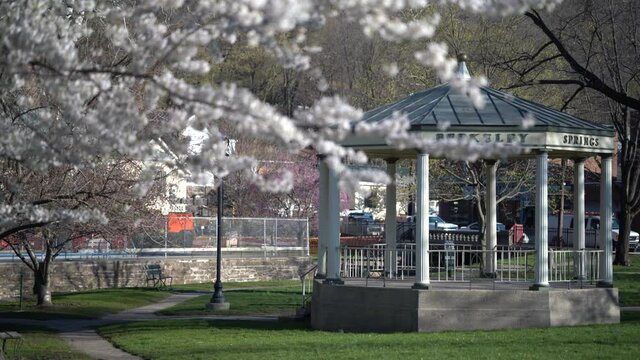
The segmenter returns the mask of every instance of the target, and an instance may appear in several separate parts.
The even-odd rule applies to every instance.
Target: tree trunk
[[[43,262],[40,262],[38,268],[34,272],[34,284],[33,291],[36,296],[37,300],[37,306],[43,307],[52,305],[52,299],[49,284],[48,264],[44,264]]]
[[[620,227],[616,247],[616,252],[614,260],[614,264],[619,265],[628,266],[630,265],[629,252],[629,241],[630,229],[632,220],[628,202],[625,196],[621,198],[622,203],[619,222]]]
[[[484,234],[485,215],[484,207],[483,206],[484,202],[484,198],[482,196],[478,195],[477,197],[476,195],[476,209],[478,213],[478,221],[481,230]]]
[[[629,266],[629,241],[630,229],[632,220],[631,215],[630,193],[633,191],[631,179],[633,166],[629,159],[636,159],[635,152],[626,141],[622,141],[622,158],[621,162],[622,178],[622,186],[620,189],[620,224],[614,264],[618,265]],[[624,133],[624,139],[631,139],[631,120],[630,113],[627,109],[623,121]],[[629,154],[633,151],[633,157]]]
[[[487,240],[484,235],[485,233],[484,228],[485,230],[485,214],[483,206],[484,200],[478,191],[476,194],[476,208],[478,212],[478,224],[480,225],[480,229],[481,247],[482,251],[488,251],[487,244]],[[478,264],[480,272],[480,277],[484,278],[488,275],[485,272],[485,256],[481,255],[479,258],[479,262]]]
[[[558,225],[556,241],[556,247],[561,248],[564,243],[563,238],[564,232],[563,234],[564,226],[564,212],[565,194],[564,190],[566,159],[562,157],[561,161],[561,165],[562,169],[561,174],[560,189],[561,187],[560,198],[560,210],[558,216]]]

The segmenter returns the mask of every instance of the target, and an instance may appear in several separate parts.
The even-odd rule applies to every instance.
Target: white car
[[[429,229],[448,230],[458,230],[458,225],[450,223],[448,223],[444,220],[435,214],[431,214],[429,217]],[[406,221],[410,223],[415,223],[417,217],[413,216],[407,216]]]
[[[477,221],[466,226],[461,227],[460,230],[477,231],[481,231],[481,227],[479,223]],[[496,230],[497,232],[506,231],[506,226],[503,224],[498,222],[497,224],[496,222]]]
[[[585,217],[586,241],[586,247],[596,247],[598,242],[600,225],[600,216],[588,214]],[[563,232],[567,239],[565,239],[565,245],[572,245],[573,230],[574,224],[574,219],[572,214],[565,214],[563,224],[564,229]],[[640,250],[640,234],[632,230],[631,229],[629,237],[629,250]],[[614,249],[619,236],[620,228],[617,219],[613,218],[612,221],[612,229],[611,233]],[[558,215],[549,215],[549,220],[548,225],[550,229],[557,228],[558,226]]]
[[[629,240],[629,249],[633,251],[638,251],[640,246],[640,234],[630,229]],[[620,227],[618,221],[614,217],[612,224],[612,237],[614,249],[615,250],[616,245],[620,231]],[[598,219],[599,221],[599,216]]]

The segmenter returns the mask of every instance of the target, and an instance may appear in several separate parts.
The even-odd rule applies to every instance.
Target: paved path
[[[75,349],[96,359],[107,360],[125,359],[123,360],[142,359],[117,348],[96,333],[94,328],[104,325],[116,323],[138,321],[172,319],[178,319],[241,320],[266,321],[276,321],[278,316],[226,316],[222,315],[176,316],[166,316],[154,314],[156,312],[171,307],[194,297],[202,295],[202,293],[184,293],[173,295],[158,302],[143,307],[126,310],[119,313],[107,315],[98,319],[69,319],[41,320],[10,318],[0,318],[0,323],[13,324],[19,324],[44,327],[48,327],[58,332],[60,336]]]

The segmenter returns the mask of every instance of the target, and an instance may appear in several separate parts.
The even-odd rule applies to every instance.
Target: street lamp
[[[217,234],[216,263],[216,280],[214,286],[214,292],[210,301],[206,306],[207,309],[218,310],[229,310],[231,304],[225,301],[221,279],[221,259],[222,228],[223,206],[223,182],[220,178],[221,182],[218,189],[217,207],[218,205],[217,214]],[[225,155],[229,156],[235,153],[235,148],[236,140],[234,139],[225,138],[226,146]]]

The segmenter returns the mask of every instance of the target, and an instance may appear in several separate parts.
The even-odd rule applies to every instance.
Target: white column
[[[573,201],[573,211],[574,215],[573,220],[573,247],[576,254],[575,268],[576,278],[579,279],[585,279],[585,203],[584,180],[584,159],[574,159],[574,178]]]
[[[319,166],[319,204],[318,227],[318,245],[317,278],[326,278],[326,259],[328,227],[329,218],[328,209],[328,191],[329,171],[328,167],[324,161],[322,161],[324,157],[319,156],[318,162]]]
[[[485,237],[487,254],[485,252],[484,276],[494,278],[496,277],[497,265],[497,255],[496,251],[497,247],[497,236],[496,185],[496,176],[497,162],[494,160],[486,160],[485,165],[487,176],[487,184],[485,200],[486,217],[485,218]]]
[[[337,176],[333,170],[329,169],[328,174],[328,199],[327,204],[328,222],[327,227],[326,275],[325,283],[342,284],[343,282],[340,277],[340,241],[339,224],[340,200]]]
[[[390,159],[386,159],[387,167],[387,174],[391,181],[386,188],[386,194],[385,203],[386,207],[385,222],[385,240],[386,248],[385,271],[391,279],[396,272],[396,245],[397,241],[396,236],[397,221],[396,206],[396,163],[397,159],[392,158]]]
[[[612,159],[611,155],[604,155],[601,160],[601,173],[600,196],[600,222],[599,247],[603,252],[600,257],[598,287],[613,287],[612,268],[612,220],[613,216],[612,201]]]
[[[429,270],[429,224],[428,220],[429,212],[428,213],[429,205],[429,154],[418,154],[416,163],[417,191],[416,201],[417,205],[416,218],[416,278],[413,288],[418,289],[428,289],[430,285]]]
[[[545,152],[536,155],[536,174],[535,229],[535,248],[536,252],[535,273],[535,278],[532,290],[546,289],[549,285],[548,278],[549,269],[548,254],[548,199],[547,182],[548,154]]]

